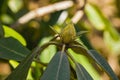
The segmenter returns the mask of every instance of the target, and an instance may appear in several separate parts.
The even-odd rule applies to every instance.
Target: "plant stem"
[[[44,49],[50,45],[55,45],[59,46],[60,44],[59,43],[54,41],[51,41],[45,44],[40,47],[41,46],[37,46],[35,49],[36,53],[35,59],[33,60],[37,60],[38,63],[39,61],[39,56]],[[42,47],[42,51],[41,49]]]
[[[66,45],[64,44],[63,43],[62,50],[62,54],[65,50]]]
[[[62,10],[72,7],[74,5],[73,1],[69,1],[71,0],[67,1],[64,1],[52,4],[41,8],[39,8],[35,10],[31,11],[19,18],[17,22],[12,26],[12,27],[16,28],[14,27],[21,25],[19,24],[24,24],[28,22],[32,19],[34,19],[34,18],[39,16],[40,17],[50,13]]]

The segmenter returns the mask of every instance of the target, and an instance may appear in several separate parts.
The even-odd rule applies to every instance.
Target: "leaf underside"
[[[48,65],[48,66],[42,76],[40,80],[70,80],[70,69],[68,59],[65,52],[61,53],[63,52],[57,52]]]
[[[81,64],[77,63],[76,64],[76,71],[78,80],[93,80],[93,79],[85,69]]]
[[[26,80],[26,76],[27,78],[28,71],[34,58],[37,54],[38,50],[37,49],[35,50],[24,59],[17,67],[7,78],[6,80]],[[41,47],[39,50],[40,51],[42,51]]]
[[[102,67],[111,78],[113,80],[118,80],[117,76],[115,74],[107,62],[97,51],[93,50],[89,50],[88,53],[97,63],[98,64]]]

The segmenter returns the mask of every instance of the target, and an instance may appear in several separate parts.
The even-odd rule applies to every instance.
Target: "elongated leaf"
[[[97,63],[98,64],[104,69],[111,78],[113,80],[118,80],[117,76],[116,76],[111,68],[107,62],[97,51],[93,50],[89,50],[88,52],[89,54]]]
[[[85,8],[85,11],[88,18],[94,26],[96,29],[100,30],[104,30],[106,26],[105,23],[105,19],[102,13],[98,8],[96,5],[91,4],[87,4]]]
[[[15,39],[11,37],[7,38],[1,38],[0,41],[0,58],[6,59],[10,59],[20,61],[24,59],[30,52],[27,48],[23,46],[20,42]]]
[[[48,66],[40,80],[70,80],[70,69],[68,60],[66,55],[65,52],[61,53],[63,52],[59,52],[55,54],[55,55],[50,62]]]
[[[0,38],[4,36],[4,31],[2,25],[0,25]]]
[[[88,57],[86,57],[90,55],[85,56],[81,54],[81,50],[80,52],[78,49],[79,53],[74,52],[74,51],[70,49],[68,50],[75,60],[83,66],[87,71],[90,75],[90,77],[91,75],[93,79],[96,80],[100,80],[100,76],[96,69],[93,67],[89,60],[91,59],[88,60]],[[75,66],[73,64],[70,65]]]
[[[106,45],[107,43],[107,46],[111,52],[112,53],[115,55],[118,54],[120,54],[119,51],[120,53],[120,38],[117,40],[113,39],[113,38],[109,32],[108,31],[104,31],[104,38],[103,38]]]
[[[87,4],[85,8],[85,11],[88,18],[97,30],[104,30],[102,31],[106,30],[109,31],[110,34],[114,40],[119,40],[119,34],[114,28],[109,20],[105,17],[100,9],[95,5],[91,4]]]
[[[81,64],[77,63],[76,64],[76,71],[78,80],[93,80],[93,79],[85,69]]]
[[[5,37],[12,37],[16,39],[20,42],[25,46],[26,46],[26,42],[24,38],[17,32],[13,29],[9,27],[4,25],[3,28],[5,33]]]
[[[33,60],[34,56],[36,56],[36,51],[32,53],[27,56],[18,66],[7,78],[6,80],[26,80],[26,79],[28,73],[28,71]]]
[[[39,53],[49,45],[49,43],[47,44],[42,45],[44,46],[38,47],[37,48],[33,50],[33,52],[26,57],[18,66],[7,78],[6,80],[26,80],[26,79],[28,72],[28,71],[33,60],[36,55],[37,57],[38,53]]]

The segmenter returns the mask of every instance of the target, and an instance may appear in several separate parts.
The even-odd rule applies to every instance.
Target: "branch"
[[[72,7],[74,3],[73,1],[64,1],[60,2],[50,5],[40,8],[39,8],[35,10],[31,11],[20,18],[18,20],[14,26],[11,27],[15,27],[19,25],[20,24],[24,24],[31,20],[31,19],[35,19],[33,18],[40,16],[38,17],[42,16],[47,15],[45,14],[52,13],[53,12],[62,10]]]
[[[86,2],[86,0],[76,0],[75,2],[77,6],[78,9],[75,14],[72,18],[72,22],[75,24],[80,20],[81,20],[84,15],[84,10]]]
[[[83,17],[84,13],[84,11],[82,10],[78,10],[72,18],[72,22],[75,24]]]

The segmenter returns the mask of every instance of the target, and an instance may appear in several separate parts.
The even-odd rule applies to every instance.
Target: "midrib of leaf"
[[[16,71],[14,71],[8,76],[6,80],[26,80],[26,79],[28,72],[30,66],[34,57],[37,55],[36,51],[32,53],[27,56],[18,66],[15,70]]]
[[[21,68],[21,69],[25,67],[24,65],[27,64],[28,61],[30,61],[30,63],[33,59],[35,55],[36,57],[36,53],[31,53],[29,57],[30,58],[27,58],[24,62],[24,64],[23,62],[20,68]],[[19,72],[22,72],[20,69]],[[31,58],[31,61],[30,60]]]
[[[57,72],[56,79],[57,80],[58,80],[59,73],[60,69],[63,56],[63,52],[59,53],[61,54],[60,57],[60,59]]]
[[[112,80],[118,80],[117,76],[115,74],[110,66],[107,62],[97,51],[93,50],[89,50],[88,52],[91,57],[96,61],[98,65],[100,65],[103,70],[110,76]]]
[[[26,56],[20,53],[15,51],[16,50],[12,50],[8,48],[1,44],[0,45],[1,47],[8,50],[9,51],[14,53],[23,57],[27,57]]]

